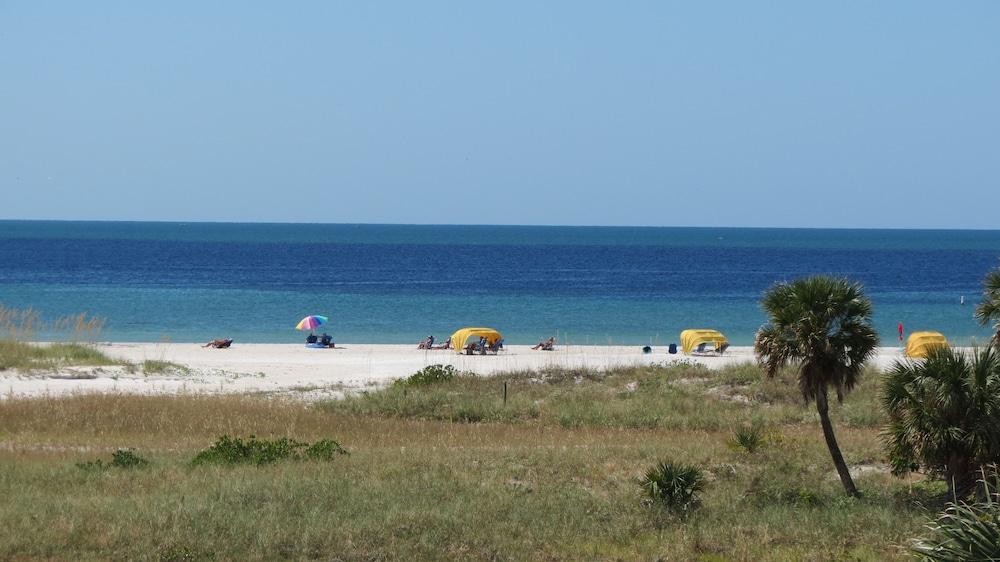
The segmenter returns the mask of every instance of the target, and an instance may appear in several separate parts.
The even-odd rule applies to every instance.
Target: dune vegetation
[[[623,560],[881,560],[906,558],[910,542],[944,506],[943,483],[912,475],[905,479],[891,477],[881,432],[886,420],[879,407],[880,373],[867,370],[843,405],[830,405],[843,452],[862,497],[845,496],[822,438],[815,408],[805,406],[791,370],[768,380],[757,366],[748,364],[715,371],[693,365],[626,368],[608,371],[561,370],[478,377],[457,373],[429,373],[343,400],[309,403],[266,396],[151,396],[97,395],[32,399],[7,398],[0,403],[0,496],[0,558],[197,560],[240,559],[406,560],[421,559],[524,560],[602,559]],[[677,509],[657,498],[670,497],[661,479],[658,497],[651,494],[649,476],[678,468],[669,478],[692,468],[699,480]],[[206,455],[224,458],[246,452],[265,455],[271,462],[195,462]],[[324,454],[305,454],[310,442]]]

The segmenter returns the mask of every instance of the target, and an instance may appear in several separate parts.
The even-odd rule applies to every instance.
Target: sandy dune
[[[643,354],[638,346],[561,346],[553,352],[534,351],[528,346],[515,345],[495,356],[465,356],[446,350],[425,351],[415,349],[414,345],[355,344],[340,349],[310,349],[298,344],[234,344],[232,348],[220,350],[182,343],[115,343],[101,345],[100,349],[110,356],[138,364],[146,360],[168,361],[186,366],[190,371],[146,375],[119,367],[71,367],[54,372],[0,373],[0,391],[3,397],[53,395],[98,392],[141,393],[145,394],[194,392],[223,393],[261,392],[290,394],[307,399],[341,395],[345,392],[379,384],[408,375],[430,364],[450,364],[461,370],[486,375],[504,371],[533,370],[552,366],[600,368],[686,361],[700,363],[712,368],[734,363],[754,361],[750,347],[731,347],[723,357],[668,355],[665,347],[656,348],[652,354]],[[902,356],[899,348],[881,348],[875,363],[884,367]]]

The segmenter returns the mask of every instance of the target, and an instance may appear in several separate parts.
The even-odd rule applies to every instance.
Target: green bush
[[[110,468],[121,468],[125,469],[132,468],[143,468],[149,465],[149,461],[135,453],[132,449],[118,449],[112,455],[112,460],[109,462],[99,460],[77,463],[76,467],[86,470],[102,470]]]
[[[339,442],[329,439],[322,439],[307,447],[304,452],[305,457],[313,460],[332,461],[336,455],[345,455],[349,454],[347,450],[343,448]]]
[[[221,437],[210,447],[197,454],[191,464],[198,465],[207,463],[220,464],[249,464],[259,466],[282,460],[332,460],[337,455],[344,455],[349,453],[336,441],[325,439],[312,444],[301,442],[285,437],[273,440],[259,439],[252,435],[246,440],[226,435]]]
[[[681,513],[687,513],[694,509],[699,503],[698,493],[703,490],[705,480],[701,470],[696,467],[668,461],[663,461],[647,472],[645,476],[640,483],[645,492],[654,503]]]
[[[427,366],[407,378],[396,380],[394,384],[398,386],[423,386],[447,382],[455,378],[460,372],[452,365],[444,365],[436,364]]]

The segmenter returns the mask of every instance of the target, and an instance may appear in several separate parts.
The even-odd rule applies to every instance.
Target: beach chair
[[[496,354],[503,349],[503,339],[501,338],[496,341],[493,345],[487,345],[483,351],[483,354],[489,353]]]

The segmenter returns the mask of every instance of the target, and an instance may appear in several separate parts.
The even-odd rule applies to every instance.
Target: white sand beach
[[[214,349],[188,343],[113,343],[99,345],[100,350],[112,357],[136,364],[149,360],[170,362],[185,366],[190,372],[170,371],[145,375],[140,370],[121,367],[68,367],[54,371],[0,372],[0,394],[2,398],[90,393],[99,392],[143,394],[206,393],[270,393],[293,396],[307,400],[341,396],[345,393],[383,384],[394,379],[407,376],[428,365],[445,363],[483,376],[503,372],[544,369],[548,367],[590,368],[695,362],[711,368],[754,360],[751,347],[732,347],[722,356],[668,355],[665,347],[654,348],[653,353],[643,354],[639,346],[560,346],[554,351],[536,351],[525,345],[513,345],[497,355],[461,355],[452,350],[417,350],[414,345],[349,344],[337,349],[309,349],[300,344],[234,344],[230,349]],[[901,348],[880,348],[874,364],[883,368],[902,356]]]

